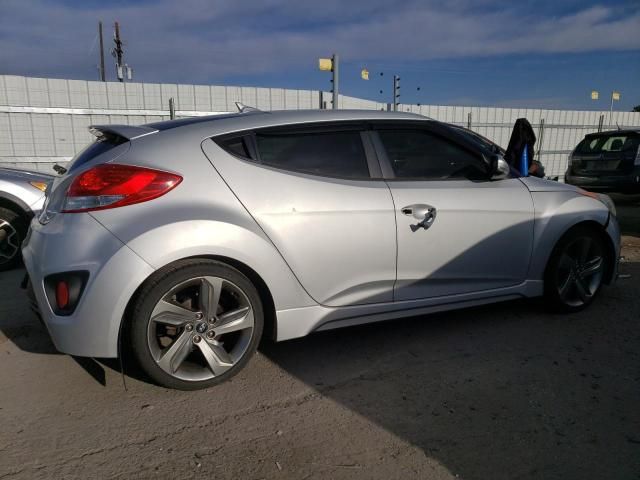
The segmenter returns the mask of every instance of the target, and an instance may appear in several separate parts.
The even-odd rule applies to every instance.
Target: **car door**
[[[203,143],[204,152],[235,194],[276,247],[308,293],[321,305],[340,306],[392,301],[396,261],[395,217],[390,192],[383,179],[368,136],[362,134],[362,125],[333,124],[307,127],[296,126],[260,129],[247,133],[235,134]]]
[[[454,135],[447,135],[447,128],[421,127],[412,124],[404,126],[378,126],[373,135],[395,206],[398,251],[397,274],[394,296],[396,301],[431,298],[491,290],[520,284],[525,280],[531,256],[533,235],[533,207],[531,195],[523,183],[516,178],[493,181],[488,179],[486,164],[480,152]]]

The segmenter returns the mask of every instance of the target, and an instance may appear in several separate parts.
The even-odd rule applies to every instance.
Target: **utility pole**
[[[333,102],[332,109],[338,109],[339,87],[339,58],[337,54],[332,54],[332,82],[333,86],[332,91],[332,104]]]
[[[393,110],[396,111],[398,110],[399,101],[398,100],[400,96],[400,77],[394,74],[393,79]]]
[[[103,26],[102,21],[99,21],[98,28],[99,35],[100,61],[100,78],[102,82],[106,82],[105,67],[104,53],[103,34]]]
[[[124,68],[122,60],[123,60],[123,53],[122,42],[120,36],[120,32],[119,23],[115,22],[114,36],[114,40],[115,46],[112,51],[112,55],[116,58],[116,67],[118,80],[121,82],[124,82]]]

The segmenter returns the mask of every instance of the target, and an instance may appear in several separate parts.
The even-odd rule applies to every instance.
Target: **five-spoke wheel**
[[[262,331],[263,317],[261,304],[256,290],[249,280],[237,270],[222,263],[204,260],[182,261],[180,267],[160,274],[161,280],[156,282],[152,280],[141,293],[132,320],[132,340],[135,354],[143,368],[152,378],[162,385],[186,389],[199,388],[218,383],[228,378],[239,370],[250,355],[254,353]]]
[[[565,311],[573,311],[581,309],[588,305],[599,291],[603,281],[607,258],[604,244],[600,235],[592,229],[581,227],[573,230],[563,237],[556,247],[549,262],[545,279],[545,287],[547,299],[551,300],[554,306]]]

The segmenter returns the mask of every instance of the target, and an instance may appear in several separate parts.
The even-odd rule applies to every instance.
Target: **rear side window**
[[[594,154],[632,150],[635,151],[640,144],[640,137],[633,135],[607,135],[605,136],[588,136],[577,146],[576,153],[589,154]]]
[[[359,131],[342,131],[340,132],[287,133],[256,133],[256,138],[260,159],[263,164],[285,169],[325,176],[348,178],[369,178],[369,172],[366,158]]]
[[[120,136],[110,135],[102,135],[95,141],[86,147],[71,160],[68,170],[70,172],[80,167],[94,158],[128,141],[126,138]]]
[[[219,140],[215,142],[225,150],[233,155],[249,160],[251,160],[249,152],[247,142],[250,140],[246,136],[236,137]]]
[[[486,178],[486,172],[483,161],[479,156],[444,138],[423,130],[380,130],[379,134],[396,177],[401,178],[431,179],[438,180],[456,178]]]

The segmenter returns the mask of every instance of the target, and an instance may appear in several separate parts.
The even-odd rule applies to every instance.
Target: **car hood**
[[[4,167],[0,167],[0,179],[12,181],[35,182],[45,182],[47,183],[53,180],[54,176],[41,173],[42,172],[35,172],[24,170],[13,169]]]
[[[537,177],[529,176],[527,177],[520,177],[520,179],[527,187],[532,192],[550,192],[567,191],[576,192],[580,189],[577,187],[556,181],[539,178]]]

